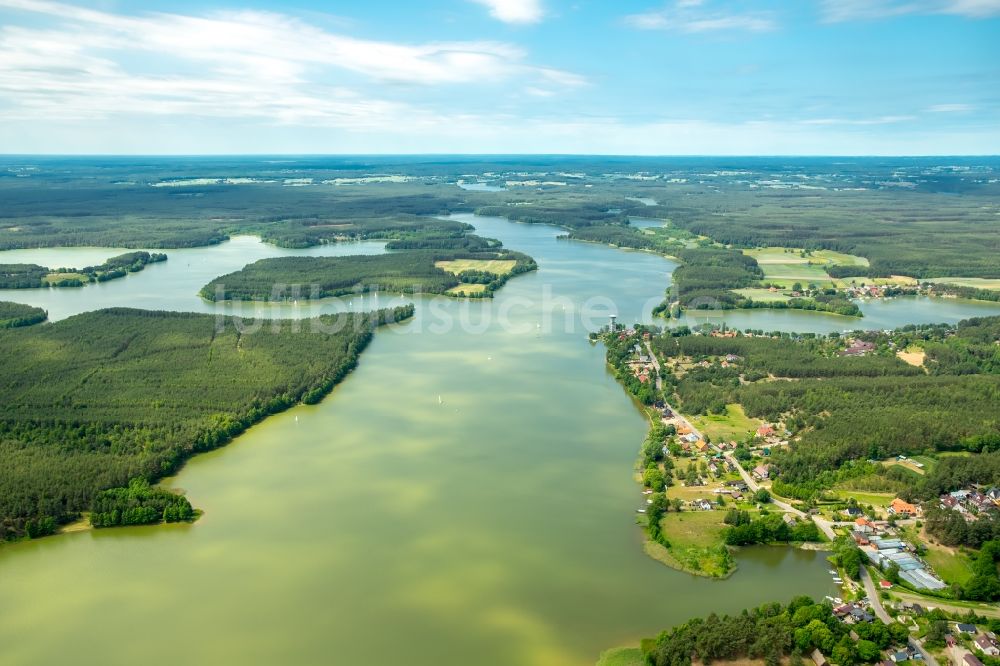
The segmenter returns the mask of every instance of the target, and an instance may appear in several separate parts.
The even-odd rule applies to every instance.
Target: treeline
[[[285,257],[262,259],[238,271],[215,278],[200,290],[201,296],[211,301],[234,300],[270,300],[313,299],[341,296],[372,291],[441,294],[462,283],[460,277],[439,268],[435,262],[462,259],[491,259],[512,260],[516,262],[512,271],[504,275],[491,274],[484,295],[489,296],[512,276],[537,269],[534,259],[521,253],[501,249],[479,252],[443,249],[419,249],[376,255],[353,255],[337,257]]]
[[[0,228],[0,249],[60,246],[90,246],[144,248],[174,248],[206,246],[223,242],[233,234],[254,234],[275,245],[300,248],[346,239],[402,238],[427,232],[448,233],[465,229],[465,224],[433,217],[459,210],[472,210],[474,195],[451,186],[420,183],[376,183],[342,186],[319,184],[318,178],[344,175],[336,172],[309,170],[308,174],[317,184],[307,187],[283,187],[280,181],[289,176],[287,171],[247,162],[226,164],[222,173],[209,174],[223,178],[262,177],[279,181],[241,184],[193,183],[169,187],[149,187],[162,181],[206,177],[203,164],[145,165],[141,174],[109,164],[95,178],[78,164],[64,166],[55,188],[49,177],[40,174],[28,179],[10,179],[1,184],[4,207]],[[107,182],[113,170],[122,181]],[[109,214],[108,201],[114,201],[113,214]]]
[[[153,253],[139,251],[127,253],[110,258],[101,265],[81,268],[62,268],[52,269],[34,264],[10,264],[0,265],[0,288],[18,289],[29,288],[39,288],[51,286],[62,287],[79,287],[88,282],[102,282],[123,277],[130,272],[141,271],[147,264],[161,262],[167,260],[167,255],[160,253]]]
[[[316,402],[347,375],[372,337],[374,326],[411,317],[413,306],[366,313],[347,313],[294,322],[281,320],[250,328],[239,319],[197,314],[114,309],[85,313],[43,327],[0,331],[0,433],[0,540],[44,533],[90,509],[99,491],[126,486],[135,477],[153,481],[174,473],[189,456],[218,447],[262,419],[301,402]]]
[[[815,649],[819,649],[839,666],[852,666],[863,663],[874,663],[880,660],[882,650],[907,641],[908,630],[897,622],[887,626],[879,622],[846,625],[834,616],[829,603],[816,603],[808,597],[795,597],[786,607],[776,603],[765,604],[732,616],[712,614],[705,618],[697,618],[661,633],[652,641],[643,641],[642,647],[647,663],[656,666],[689,666],[694,662],[709,664],[715,661],[728,661],[761,659],[769,666],[777,666],[790,655],[793,664],[799,663]],[[859,636],[857,642],[850,636],[852,630]]]
[[[302,215],[294,217],[283,215],[272,218],[267,218],[246,230],[259,234],[264,241],[286,248],[304,248],[344,240],[387,239],[419,241],[427,236],[437,238],[460,234],[471,229],[471,225],[432,216],[447,212],[441,201],[429,196],[413,199],[403,197],[395,200],[393,205],[387,207],[395,212],[390,216],[380,217],[381,210],[386,200],[373,198],[371,210],[360,206],[355,214],[341,216],[343,212],[334,209],[321,215]]]
[[[755,259],[737,250],[722,248],[694,248],[681,251],[678,257],[683,263],[672,273],[673,297],[683,307],[697,309],[728,309],[739,307],[746,298],[731,290],[754,286],[764,275]]]
[[[196,513],[187,498],[163,489],[152,487],[145,478],[131,479],[127,487],[112,488],[99,492],[92,503],[89,519],[94,527],[105,527],[152,524],[163,522],[178,522],[194,520]]]
[[[931,290],[937,295],[947,295],[967,299],[989,301],[996,302],[1000,301],[1000,290],[996,289],[990,289],[946,283],[936,283],[931,286]]]
[[[48,268],[35,264],[0,264],[0,288],[7,289],[14,289],[37,288],[44,286],[44,279],[51,272]]]
[[[47,320],[47,313],[44,309],[28,305],[4,301],[0,301],[0,329],[14,328],[33,325]]]
[[[463,231],[447,235],[437,235],[430,233],[423,235],[393,240],[389,241],[386,245],[387,250],[418,250],[422,249],[441,250],[461,250],[469,252],[478,252],[498,250],[502,247],[501,241],[472,234],[468,234]]]
[[[685,204],[691,212],[673,217],[676,223],[695,233],[708,236],[721,243],[745,248],[782,246],[833,250],[866,257],[870,263],[870,269],[851,270],[852,274],[873,276],[906,275],[921,278],[952,277],[1000,277],[1000,234],[986,197],[965,190],[963,198],[924,192],[878,191],[878,184],[873,179],[865,183],[866,191],[848,192],[741,191],[732,189],[724,193],[712,193],[709,198],[687,197]]]

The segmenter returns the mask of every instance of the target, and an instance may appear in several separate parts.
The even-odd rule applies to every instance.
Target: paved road
[[[862,565],[860,569],[860,576],[870,603],[876,616],[885,624],[889,624],[893,621],[882,605],[881,598],[878,590],[866,566]],[[926,665],[929,666],[939,666],[937,660],[914,637],[910,636],[908,640],[909,645],[914,649],[920,652]]]
[[[649,355],[653,366],[656,371],[656,388],[658,392],[662,392],[662,378],[660,374],[661,367],[657,358],[651,346],[651,342],[647,340],[643,342]],[[667,408],[674,414],[676,418],[684,424],[700,439],[704,439],[703,434],[684,416],[668,402],[665,402]]]
[[[878,589],[876,587],[874,581],[870,575],[866,566],[862,565],[860,569],[860,576],[869,600],[876,615],[883,623],[888,624],[892,623],[892,619],[885,610],[881,602]]]

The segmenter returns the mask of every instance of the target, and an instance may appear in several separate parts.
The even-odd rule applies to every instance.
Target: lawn
[[[927,461],[932,459],[925,457],[916,456],[905,460],[898,460],[894,456],[882,461],[882,464],[887,467],[899,466],[916,473],[920,475],[924,475],[928,469]],[[915,461],[924,465],[922,468],[915,465]]]
[[[859,503],[863,505],[871,505],[877,507],[885,507],[895,498],[895,494],[885,493],[879,493],[849,490],[836,490],[836,495],[844,499],[853,498]]]
[[[646,663],[642,652],[640,648],[614,648],[606,651],[601,654],[596,666],[645,666]]]
[[[464,271],[478,271],[492,273],[498,275],[504,275],[508,274],[512,271],[516,264],[516,260],[484,259],[455,259],[457,260],[441,261],[435,262],[435,266],[450,273],[457,275]]]
[[[725,526],[723,522],[726,511],[684,511],[667,513],[661,521],[661,530],[671,548],[664,548],[658,544],[647,541],[646,552],[652,557],[670,566],[689,572],[712,577],[720,577],[730,574],[733,569],[722,535]]]
[[[951,583],[965,584],[972,575],[971,566],[968,556],[957,550],[953,553],[944,547],[933,544],[927,543],[928,551],[923,557],[945,583]]]
[[[720,441],[741,440],[750,432],[754,431],[764,422],[747,416],[740,404],[731,403],[726,405],[726,413],[722,415],[712,414],[705,416],[692,416],[691,420],[695,427],[714,442]]]
[[[911,526],[902,529],[903,535],[913,543],[923,543],[928,550],[922,557],[934,570],[942,580],[949,584],[965,584],[972,575],[970,558],[961,549],[948,547],[931,542],[923,531]]]
[[[667,512],[661,522],[662,531],[674,548],[702,548],[716,546],[722,543],[722,532],[725,527],[723,521],[726,511],[690,511],[674,512]]]

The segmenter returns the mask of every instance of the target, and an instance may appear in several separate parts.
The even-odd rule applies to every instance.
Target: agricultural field
[[[820,287],[834,286],[834,281],[821,267],[808,264],[765,264],[760,266],[764,272],[763,282],[779,285],[783,288],[791,288],[794,283],[799,282],[804,286],[813,283]]]
[[[759,302],[776,302],[787,301],[792,298],[784,292],[773,292],[764,288],[742,288],[740,289],[734,289],[733,291],[754,301]]]
[[[858,276],[841,278],[834,280],[835,286],[840,288],[844,288],[855,285],[897,286],[916,286],[919,281],[912,277],[901,275],[893,275],[889,277],[872,277]]]
[[[767,247],[744,250],[744,253],[755,258],[762,267],[769,264],[802,264],[825,265],[860,266],[868,267],[869,261],[863,257],[830,250],[814,250],[807,253],[803,249],[779,247]]]
[[[444,293],[451,295],[457,295],[455,296],[484,293],[487,288],[487,284],[472,283],[474,284],[460,284],[450,288]]]
[[[1000,290],[1000,278],[974,278],[952,277],[946,277],[942,278],[934,278],[926,281],[933,283],[943,283],[982,289]]]
[[[456,259],[452,260],[442,261],[435,262],[435,266],[449,273],[457,275],[466,271],[475,271],[492,273],[498,275],[505,275],[510,273],[514,268],[516,264],[516,260],[486,259]]]

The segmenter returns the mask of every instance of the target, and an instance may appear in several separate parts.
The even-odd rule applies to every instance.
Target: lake
[[[648,424],[605,367],[604,350],[584,338],[613,311],[622,322],[647,321],[676,264],[659,256],[558,239],[562,229],[466,215],[480,233],[537,258],[539,271],[512,279],[491,302],[420,297],[414,321],[379,332],[354,373],[319,405],[297,407],[263,422],[225,448],[195,458],[166,485],[182,489],[205,514],[196,524],[86,531],[0,547],[0,663],[272,663],[554,665],[592,665],[602,649],[636,641],[693,616],[725,612],[804,593],[819,597],[834,592],[824,554],[783,548],[749,548],[738,554],[739,571],[728,581],[703,580],[670,569],[644,556],[634,511],[643,501],[631,471]],[[55,318],[111,305],[217,312],[217,306],[198,299],[197,290],[210,279],[267,255],[383,251],[379,242],[285,251],[244,237],[215,247],[167,251],[171,259],[123,279],[73,290],[19,290],[0,297],[45,306]],[[752,327],[849,328],[842,318],[812,313],[739,312]],[[900,300],[864,306],[876,322],[923,317],[940,304],[950,319],[968,304]],[[305,305],[245,306],[247,314],[294,316],[374,304],[370,297]],[[29,250],[18,261],[58,255],[68,264],[96,263],[94,250]],[[380,306],[399,301],[379,296]]]

